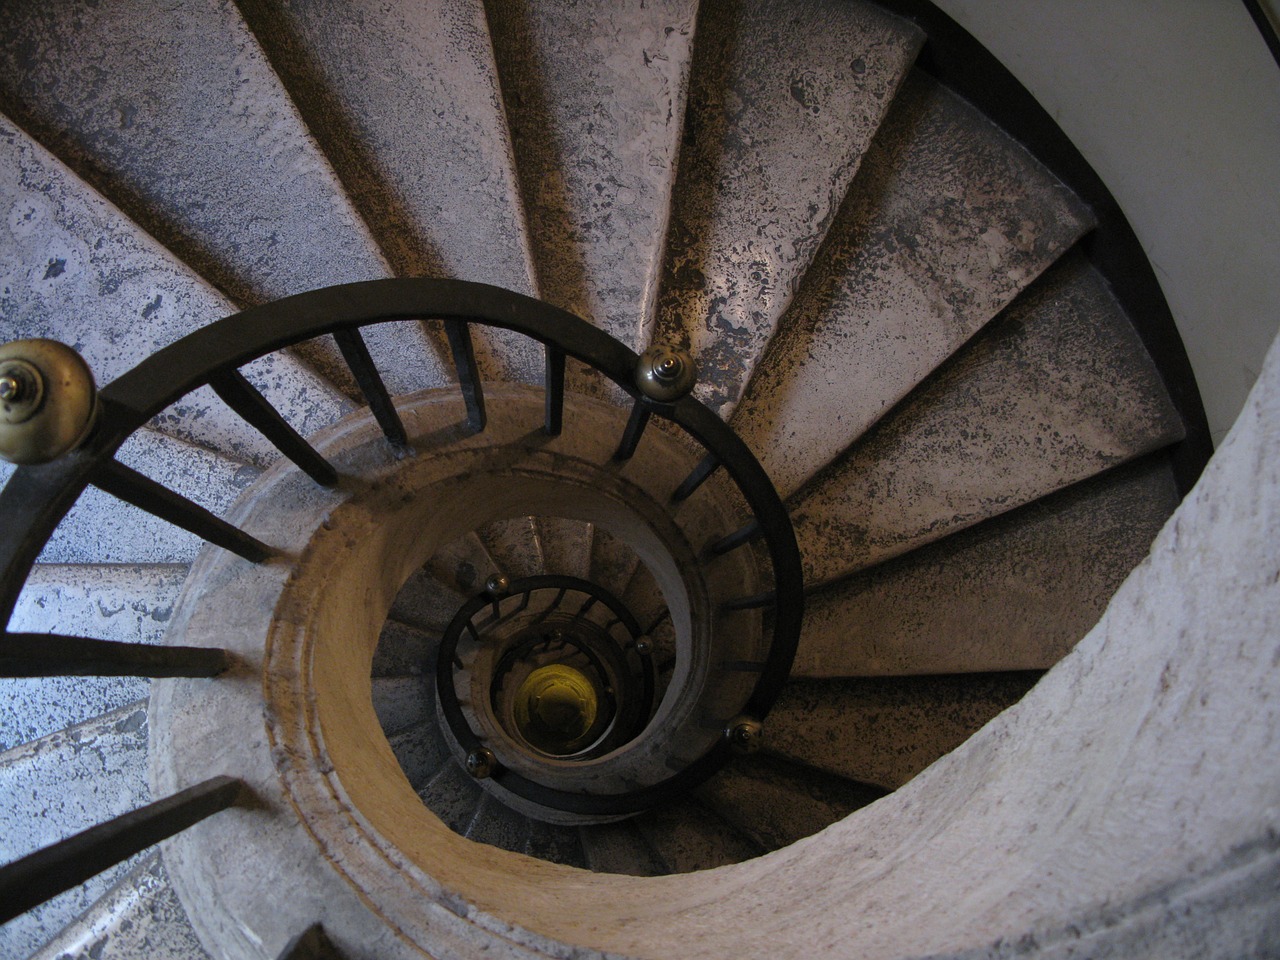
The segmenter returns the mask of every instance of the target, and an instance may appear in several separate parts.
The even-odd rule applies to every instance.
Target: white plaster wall
[[[989,49],[1027,86],[1092,164],[1124,209],[1156,270],[1196,372],[1216,444],[1238,415],[1280,321],[1280,72],[1242,3],[1234,0],[934,0]]]

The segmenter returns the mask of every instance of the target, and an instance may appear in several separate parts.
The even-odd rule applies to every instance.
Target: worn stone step
[[[405,625],[437,637],[442,633],[465,600],[464,595],[441,582],[431,571],[428,566],[416,571],[401,588],[392,604],[389,616]]]
[[[641,835],[662,864],[666,873],[685,873],[740,862],[765,853],[765,849],[722,818],[694,799],[682,799],[656,808],[633,820]]]
[[[300,4],[247,0],[240,6],[306,121],[398,275],[450,277],[483,282],[537,296],[525,220],[484,7],[481,0],[445,0],[427,5],[354,3],[337,0]],[[491,377],[541,383],[543,362],[540,346],[514,334],[480,328],[475,335],[481,368]]]
[[[846,779],[816,768],[773,756],[757,755],[736,759],[698,789],[696,797],[767,850],[776,850],[817,832],[888,793],[881,787]]]
[[[7,119],[0,116],[0,307],[5,317],[4,340],[43,336],[72,345],[88,362],[99,386],[110,382],[154,352],[209,323],[237,311],[231,301],[175,257],[133,221]],[[339,418],[352,404],[289,353],[276,353],[247,365],[242,371],[295,428],[307,435]],[[209,388],[200,388],[163,412],[153,423],[158,430],[262,466],[274,461],[279,454],[261,435],[238,418]]]
[[[495,572],[496,565],[476,533],[469,533],[438,550],[426,565],[428,570],[443,584],[463,595],[469,595],[482,588],[489,576]]]
[[[132,566],[134,565],[37,565],[32,571],[8,625],[9,631],[79,635],[119,642],[162,643],[173,606],[188,570],[184,565]],[[150,681],[140,677],[46,677],[0,680],[0,752],[147,698]]]
[[[424,630],[389,618],[383,625],[373,659],[371,673],[373,677],[394,677],[417,676],[431,673],[439,640],[439,633]]]
[[[191,563],[204,543],[200,538],[92,487],[85,491],[55,531],[38,559],[43,563],[130,564],[156,564]],[[145,428],[132,435],[119,450],[117,460],[221,516],[247,486],[259,475],[256,468]]]
[[[732,420],[736,431],[753,450],[784,498],[837,456],[1000,311],[1094,224],[1090,211],[1022,147],[960,97],[916,69],[903,84],[860,167],[847,198]]]
[[[148,960],[209,960],[170,881],[161,856],[152,853],[83,915],[65,928],[33,955],[32,960],[135,960],[144,956]]]
[[[529,837],[529,818],[512,810],[488,793],[484,794],[464,835],[469,839],[513,852],[523,852]]]
[[[995,716],[1020,700],[1041,676],[1039,671],[895,678],[833,679],[799,679],[788,684],[766,720],[765,747],[770,753],[844,777],[892,790],[900,787],[944,755],[957,747]]]
[[[412,727],[389,736],[388,741],[407,778],[416,792],[428,784],[432,777],[451,756],[436,719],[432,717]]]
[[[791,5],[784,11],[763,0],[704,6],[698,19],[690,90],[653,337],[689,345],[699,365],[698,397],[728,417],[838,209],[870,140],[924,39],[917,27],[868,5],[809,0]]]
[[[538,539],[542,549],[545,573],[572,576],[585,579],[590,575],[594,526],[590,523],[567,518],[548,516],[539,516],[536,521],[538,530]]]
[[[578,828],[545,823],[530,818],[528,825],[528,834],[523,851],[527,855],[554,862],[590,870],[587,855],[584,850],[586,828]]]
[[[1081,256],[1073,254],[1052,267],[996,320],[848,452],[789,500],[808,584],[828,582],[923,545],[1181,439],[1185,430],[1149,355],[1104,281]]]
[[[1066,654],[1098,620],[1114,592],[1148,552],[1151,543],[1180,499],[1168,461],[1158,455],[1115,469],[817,591],[807,597],[801,638],[791,676],[836,677],[954,673],[1048,669]]]
[[[497,566],[498,571],[512,580],[540,575],[546,570],[538,524],[534,517],[515,517],[487,523],[476,532]]]
[[[621,599],[624,594],[640,561],[632,548],[622,539],[598,524],[593,533],[590,573],[590,579]]]
[[[152,801],[146,777],[147,716],[146,703],[136,703],[0,754],[0,863],[8,863],[104,821]],[[50,935],[82,915],[147,855],[139,854],[0,926],[0,957],[27,957],[46,942]]]
[[[161,242],[239,304],[251,304],[337,283],[388,277],[391,269],[234,3],[157,6],[147,0],[122,0],[94,7],[25,4],[11,11],[0,44],[0,102],[11,116]],[[369,347],[394,393],[447,382],[433,349],[413,323],[369,329]],[[331,379],[352,391],[355,387],[330,338],[320,338],[299,349]]]
[[[653,311],[688,87],[697,0],[674,0],[623,6],[608,0],[577,2],[534,0],[497,0],[488,4],[490,27],[523,191],[542,297],[589,320],[635,350],[641,349],[645,317]]]
[[[485,794],[480,786],[453,758],[446,760],[425,785],[417,791],[424,804],[448,826],[457,833],[464,834],[474,817],[477,808]]]
[[[389,737],[435,720],[435,692],[432,678],[428,676],[412,676],[408,677],[377,677],[372,680],[372,698],[374,710],[384,731]]]
[[[625,874],[639,876],[656,876],[665,875],[671,871],[644,838],[632,820],[588,826],[581,828],[582,843],[588,867],[594,872]]]

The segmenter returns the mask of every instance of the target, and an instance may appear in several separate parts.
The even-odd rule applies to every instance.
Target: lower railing
[[[544,303],[490,286],[447,280],[409,279],[356,283],[307,293],[249,310],[209,325],[153,355],[100,391],[93,419],[52,462],[18,467],[0,496],[0,616],[8,623],[34,562],[81,493],[91,485],[256,563],[273,556],[272,547],[115,459],[123,442],[166,408],[201,386],[210,385],[228,406],[320,485],[335,485],[338,473],[266,400],[239,370],[256,358],[318,336],[333,335],[389,445],[407,448],[406,430],[361,337],[361,327],[403,320],[443,322],[471,430],[481,433],[486,423],[484,388],[475,360],[470,325],[478,323],[515,331],[543,344],[545,359],[545,433],[556,436],[563,428],[565,362],[570,356],[599,372],[632,398],[631,412],[614,455],[618,461],[633,457],[651,417],[664,418],[707,451],[697,468],[670,494],[673,505],[688,497],[718,469],[740,490],[752,518],[742,529],[728,531],[701,551],[704,563],[758,540],[771,567],[772,589],[758,595],[725,599],[723,610],[767,608],[768,653],[753,666],[757,680],[719,742],[664,783],[609,797],[563,796],[511,777],[506,786],[532,793],[538,801],[596,812],[633,812],[704,780],[756,734],[787,678],[799,634],[803,597],[799,554],[786,510],[758,462],[728,426],[692,396],[693,361],[678,349],[656,348],[641,356],[579,318]],[[234,777],[218,777],[113,819],[0,868],[0,923],[203,819],[240,802],[245,790]],[[80,676],[211,677],[225,669],[229,656],[221,650],[111,642],[87,637],[6,632],[0,638],[0,677]],[[470,734],[445,695],[445,712],[464,739]],[[39,366],[27,364],[13,384],[15,397]]]

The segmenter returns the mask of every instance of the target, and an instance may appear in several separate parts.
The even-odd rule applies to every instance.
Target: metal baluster
[[[564,351],[551,344],[545,344],[546,363],[545,412],[544,432],[550,436],[557,436],[561,434],[563,426],[564,390],[566,358]]]
[[[708,453],[695,467],[692,471],[673,493],[671,499],[673,503],[679,503],[689,498],[714,472],[720,466],[720,462],[714,454]]]
[[[725,602],[722,606],[722,610],[729,611],[756,609],[776,605],[776,595],[772,591],[764,593],[742,597]]]
[[[407,433],[382,379],[358,330],[351,329],[335,332],[334,337],[374,416],[387,439],[395,448],[402,449],[408,446]]]
[[[762,535],[763,531],[759,521],[753,518],[740,529],[726,536],[709,546],[708,553],[714,556],[722,555],[740,547],[757,539]]]
[[[16,633],[0,636],[0,677],[108,676],[183,677],[213,677],[228,668],[231,659],[223,649],[127,643],[75,636],[52,634]]]
[[[642,398],[635,401],[627,424],[618,448],[614,455],[614,461],[624,461],[630,459],[635,453],[645,428],[651,415],[645,400]]]
[[[0,923],[6,922],[47,900],[80,884],[97,874],[216,813],[235,805],[245,788],[242,781],[221,775],[173,795],[97,825],[0,868]]]
[[[447,320],[444,324],[459,379],[459,384],[467,410],[469,428],[476,433],[483,432],[487,421],[482,382],[476,361],[469,326],[465,321]]]
[[[203,507],[117,461],[111,460],[98,466],[90,478],[90,483],[107,493],[165,520],[252,562],[262,562],[272,554],[271,548],[223,520]]]
[[[210,386],[229,407],[267,438],[277,449],[322,486],[335,486],[338,480],[337,472],[279,413],[238,370],[228,370],[210,379]]]

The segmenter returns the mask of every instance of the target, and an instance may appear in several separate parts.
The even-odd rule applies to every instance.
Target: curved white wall
[[[1059,123],[1116,196],[1142,242],[1171,306],[1198,380],[1216,444],[1238,414],[1280,323],[1280,71],[1240,0],[1074,0],[934,0],[1011,70]]]

